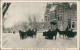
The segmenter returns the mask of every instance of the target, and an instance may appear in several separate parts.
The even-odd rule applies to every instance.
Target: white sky
[[[30,2],[24,3],[26,2],[23,3],[11,3],[11,4],[5,16],[3,16],[7,19],[6,20],[4,23],[5,28],[6,27],[10,27],[14,25],[15,24],[19,23],[20,22],[26,21],[29,22],[29,18],[28,20],[30,14],[31,17],[32,19],[34,14],[38,22],[39,21],[40,22],[43,18],[44,20],[44,14],[46,6],[46,2],[35,2],[37,3],[33,2],[35,3],[32,2],[28,3]]]

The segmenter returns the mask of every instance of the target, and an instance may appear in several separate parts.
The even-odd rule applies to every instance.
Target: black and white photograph
[[[2,6],[1,4],[2,8],[2,48],[77,48],[77,2],[2,2]]]

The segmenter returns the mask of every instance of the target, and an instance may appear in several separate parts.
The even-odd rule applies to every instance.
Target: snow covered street
[[[68,40],[69,39],[65,39],[59,38],[57,35],[57,40],[53,39],[54,40],[45,39],[45,37],[41,35],[44,35],[41,33],[37,33],[37,34],[36,38],[27,38],[23,40],[20,40],[19,33],[14,33],[16,34],[10,33],[3,33],[2,36],[2,47],[5,48],[76,48],[77,46],[77,38],[76,37]]]

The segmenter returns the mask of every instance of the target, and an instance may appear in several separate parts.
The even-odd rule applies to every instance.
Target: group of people
[[[54,36],[56,41],[56,38],[58,29],[53,30],[49,29],[48,31],[43,32],[43,37],[44,35],[46,39],[53,39]]]
[[[32,37],[31,38],[35,37],[36,39],[37,29],[31,29],[33,30],[29,29],[28,31],[24,32],[20,30],[19,31],[20,39],[24,39],[28,37]]]
[[[62,31],[57,28],[54,30],[49,29],[48,31],[43,32],[43,37],[44,35],[46,39],[53,39],[54,36],[56,41],[57,31],[59,33],[59,37],[61,37],[62,34],[63,38],[66,37],[71,38],[76,36],[77,32],[73,32],[73,29],[69,29],[68,26],[65,31]]]

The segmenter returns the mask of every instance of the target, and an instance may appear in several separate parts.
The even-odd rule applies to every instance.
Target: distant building
[[[47,4],[47,6],[46,6],[46,12],[45,12],[45,15],[44,15],[45,17],[44,17],[44,20],[45,20],[45,29],[51,29],[52,28],[51,22],[54,22],[54,23],[56,22],[57,23],[56,25],[53,25],[53,29],[55,29],[55,26],[57,28],[58,27],[60,30],[65,30],[68,25],[68,27],[76,30],[77,29],[77,5],[74,3],[70,6],[70,4],[66,2],[63,3],[53,3],[53,4]],[[52,9],[53,8],[53,10],[50,11],[50,9]],[[53,8],[53,7],[55,7]],[[55,9],[54,9],[55,8]]]

